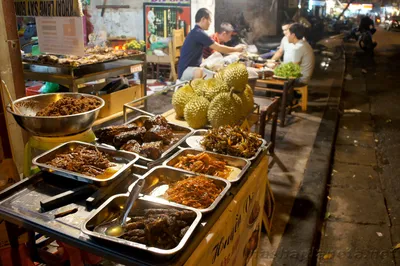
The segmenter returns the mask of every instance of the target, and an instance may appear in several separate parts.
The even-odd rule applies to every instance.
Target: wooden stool
[[[302,96],[302,97],[299,104],[300,104],[302,111],[307,111],[308,99],[308,86],[306,85],[302,87],[294,87],[294,90],[301,94]]]

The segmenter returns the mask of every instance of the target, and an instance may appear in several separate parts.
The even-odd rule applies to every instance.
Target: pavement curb
[[[297,195],[291,212],[290,219],[286,227],[273,261],[273,266],[290,265],[298,266],[315,264],[317,256],[321,230],[326,206],[327,184],[330,177],[331,164],[333,153],[333,149],[336,139],[340,114],[340,104],[341,96],[344,85],[344,77],[346,65],[346,60],[344,57],[343,62],[344,67],[341,72],[340,84],[333,85],[330,90],[328,101],[316,137],[304,174],[304,179]]]

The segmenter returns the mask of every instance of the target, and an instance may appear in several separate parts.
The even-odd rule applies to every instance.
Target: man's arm
[[[233,47],[231,47],[219,44],[215,42],[213,44],[209,46],[210,48],[219,52],[225,54],[236,52],[241,52],[245,50],[245,45],[240,45]]]
[[[282,45],[277,52],[273,55],[272,60],[279,60],[283,55],[283,50]]]

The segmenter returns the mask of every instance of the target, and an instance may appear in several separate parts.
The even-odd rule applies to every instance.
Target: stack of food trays
[[[139,178],[145,179],[145,184],[141,192],[141,196],[132,208],[128,224],[129,230],[124,236],[118,238],[97,233],[93,229],[98,225],[110,221],[118,217],[129,194],[114,195],[95,211],[91,215],[82,227],[82,231],[91,237],[145,250],[161,255],[171,255],[182,249],[201,219],[202,214],[212,212],[218,205],[229,190],[232,184],[241,180],[251,164],[250,160],[254,160],[260,153],[265,145],[265,141],[257,139],[257,135],[250,135],[257,143],[258,147],[249,147],[250,152],[243,153],[250,159],[237,156],[232,156],[211,151],[189,148],[181,149],[163,162],[163,166],[154,167]],[[145,126],[145,121],[150,119],[153,121],[161,118],[142,116],[129,123],[135,123],[137,127]],[[176,142],[174,147],[166,147],[166,150],[171,151],[193,134],[191,131],[184,130],[184,135]],[[203,140],[205,136],[211,132],[201,130],[194,133],[194,137],[199,136]],[[173,219],[177,220],[183,227],[168,229]],[[97,131],[95,135],[104,140],[103,132],[111,132],[112,128]],[[153,227],[152,219],[158,219],[163,221],[160,226]],[[164,151],[160,158],[168,158],[168,152]],[[188,220],[183,221],[180,215],[186,216]],[[132,190],[136,182],[129,187],[128,192]],[[112,142],[115,143],[115,134]],[[152,159],[142,158],[147,161]],[[159,234],[153,235],[154,231]]]

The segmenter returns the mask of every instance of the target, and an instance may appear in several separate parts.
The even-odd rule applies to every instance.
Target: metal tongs
[[[122,212],[119,217],[109,222],[102,223],[94,228],[94,231],[98,233],[103,234],[114,237],[119,237],[125,234],[126,222],[131,209],[145,183],[144,179],[139,179],[136,183],[129,195]]]

